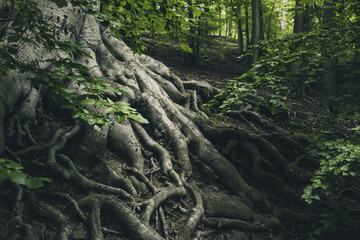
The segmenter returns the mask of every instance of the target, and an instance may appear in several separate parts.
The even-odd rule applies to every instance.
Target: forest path
[[[228,43],[227,45],[219,42],[215,42],[202,51],[199,58],[199,62],[195,64],[190,61],[190,54],[183,51],[178,44],[170,43],[153,42],[150,40],[145,40],[148,49],[144,53],[162,62],[172,70],[180,79],[185,80],[207,81],[214,86],[220,89],[224,87],[231,80],[239,76],[245,72],[250,68],[250,59],[247,57],[242,57],[242,53],[237,49],[236,45]]]
[[[167,66],[181,79],[186,81],[188,80],[205,81],[220,89],[224,88],[229,81],[237,77],[248,71],[251,67],[250,56],[246,56],[238,50],[237,45],[233,43],[226,43],[215,40],[210,47],[204,48],[200,55],[199,63],[195,64],[190,61],[190,54],[185,52],[180,48],[179,44],[170,42],[163,43],[147,39],[143,40],[147,45],[147,49],[144,53],[162,62]],[[321,93],[314,89],[308,89],[306,97],[295,93],[288,96],[288,109],[277,115],[265,114],[269,117],[277,124],[286,129],[297,132],[306,129],[309,131],[320,134],[323,128],[321,119],[326,118],[328,112],[326,111],[324,99]],[[257,94],[264,97],[267,91],[258,90]],[[289,122],[289,117],[293,120]],[[345,127],[340,127],[341,131]]]

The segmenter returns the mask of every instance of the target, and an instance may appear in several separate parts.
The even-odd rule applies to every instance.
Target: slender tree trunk
[[[237,25],[238,29],[237,32],[238,30],[238,43],[239,49],[242,53],[244,50],[244,41],[242,29],[242,23],[241,19],[236,20],[238,21]]]
[[[247,49],[250,44],[250,38],[249,21],[249,2],[247,1],[245,5],[245,26],[246,42],[246,47]]]
[[[302,0],[296,0],[295,9],[294,25],[293,32],[295,33],[299,33],[303,31],[304,25],[304,6],[300,1]]]
[[[308,32],[312,31],[313,23],[313,19],[312,15],[313,9],[311,5],[310,4],[306,4],[305,8],[304,21],[304,26],[303,30]]]
[[[337,59],[338,58],[334,57],[328,60],[324,65],[325,73],[324,85],[327,96],[330,96],[335,97],[336,95],[336,69]],[[326,0],[324,1],[323,10],[323,23],[324,27],[330,30],[336,27],[336,23],[334,17],[336,16],[335,9],[335,1],[333,0]]]
[[[269,21],[267,33],[267,38],[268,42],[270,40],[271,24],[274,10],[275,6],[277,0],[274,0],[274,3],[273,3],[269,19]]]
[[[226,8],[225,15],[225,45],[227,41],[226,40],[228,36],[228,11]]]
[[[241,9],[242,5],[239,4],[235,6],[234,2],[231,0],[231,3],[232,9],[234,13],[237,20],[237,25],[238,41],[238,45],[241,52],[244,50],[244,42],[242,28],[241,13],[242,13]]]
[[[195,26],[191,26],[190,29],[190,47],[193,51],[191,55],[190,56],[190,61],[192,62],[196,62],[198,57],[197,52],[197,42],[196,37],[197,33],[196,28]],[[194,14],[191,8],[190,7],[189,14],[189,19],[193,19],[194,18]],[[191,0],[187,0],[187,2],[189,6],[193,6],[193,1]]]
[[[221,14],[222,10],[220,6],[219,9],[218,15],[219,19],[219,35],[220,37],[222,33],[222,29],[220,28],[222,28],[221,19]]]
[[[303,16],[304,16],[303,12],[304,8],[303,4],[300,3],[300,0],[296,0],[295,7],[295,12],[294,23],[293,32],[294,34],[299,33],[301,33],[303,30]],[[301,64],[297,63],[292,63],[290,67],[291,68],[291,72],[294,74],[300,70],[301,66]],[[293,51],[297,51],[297,49],[292,49]],[[302,91],[303,93],[305,92],[303,91]]]
[[[286,28],[286,19],[287,7],[286,9],[287,1],[289,0],[282,0],[281,18],[280,24],[281,30],[285,30]]]
[[[233,24],[232,20],[232,16],[230,13],[229,20],[228,24],[229,22],[228,26],[229,30],[228,28],[228,36],[231,37],[232,37],[232,24]]]
[[[259,0],[259,9],[260,17],[259,15],[260,23],[260,40],[264,40],[265,38],[265,27],[264,23],[263,12],[262,2],[263,1]]]
[[[261,11],[260,13],[261,0],[252,0],[252,28],[251,45],[257,45],[261,39],[261,22],[260,17]],[[260,55],[260,49],[257,47],[253,47],[252,63],[256,63],[259,59]]]

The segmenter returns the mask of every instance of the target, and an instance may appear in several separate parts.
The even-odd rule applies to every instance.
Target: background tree
[[[336,72],[337,58],[333,56],[330,56],[329,60],[324,63],[324,69],[326,73],[325,73],[324,77],[325,91],[328,96],[336,97]],[[330,31],[331,31],[332,28],[336,28],[335,15],[336,17],[335,8],[335,1],[324,1],[323,8],[323,23],[324,27]]]
[[[237,24],[238,42],[239,48],[242,53],[244,49],[244,40],[242,26],[242,7],[243,3],[240,1],[235,1],[231,0],[231,4],[232,8],[237,20]]]
[[[252,0],[252,24],[251,41],[251,45],[255,46],[259,44],[260,40],[262,40],[263,33],[261,32],[264,29],[261,25],[262,22],[261,17],[261,0]],[[254,47],[253,49],[252,62],[255,63],[259,60],[260,56],[260,48],[258,47]]]

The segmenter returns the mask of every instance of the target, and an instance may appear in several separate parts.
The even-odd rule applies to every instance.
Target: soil
[[[144,53],[164,63],[176,74],[183,80],[199,80],[206,81],[218,88],[223,88],[228,82],[246,72],[251,67],[249,56],[244,56],[244,53],[240,52],[235,43],[213,42],[210,48],[201,52],[196,63],[190,60],[190,53],[185,52],[175,43],[161,43],[152,41],[148,39],[144,39],[147,45],[147,49]]]
[[[184,53],[180,48],[172,43],[158,43],[148,41],[148,50],[144,53],[164,63],[177,75],[183,80],[191,80],[206,81],[220,89],[226,86],[228,82],[246,72],[251,66],[250,59],[239,52],[235,45],[226,45],[219,43],[216,52],[216,54],[212,55],[205,52],[201,54],[199,63],[194,64],[190,60],[189,54]],[[314,134],[314,136],[321,133],[323,128],[323,122],[319,121],[328,115],[322,95],[315,90],[307,91],[307,96],[292,95],[289,99],[290,104],[290,108],[280,114],[272,115],[267,112],[260,112],[261,115],[265,115],[270,121],[288,131],[294,136],[300,139],[307,134]],[[275,239],[279,240],[300,239],[308,239],[314,231],[315,222],[307,222],[300,225],[294,226],[290,231],[277,234],[251,236],[255,239]],[[298,206],[304,214],[310,217],[314,217],[322,212],[322,207],[316,206],[305,206]],[[242,239],[241,234],[243,233],[236,230],[231,230],[218,235],[213,239]],[[216,199],[221,191],[215,191],[220,185],[206,183],[202,190],[209,196]],[[242,128],[238,123],[223,117],[218,117],[219,125],[230,127]],[[304,186],[293,186],[301,196]],[[283,201],[273,195],[272,202]],[[266,91],[259,90],[257,94],[261,96],[265,95]],[[231,195],[226,194],[221,198],[226,199],[231,198]],[[205,179],[197,179],[200,186]],[[261,189],[268,193],[270,192],[265,189]]]

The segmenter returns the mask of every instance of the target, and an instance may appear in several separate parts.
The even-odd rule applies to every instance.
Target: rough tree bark
[[[252,13],[252,26],[251,41],[251,45],[257,45],[261,39],[261,8],[261,0],[253,0],[251,1]],[[254,47],[252,58],[251,56],[252,63],[256,63],[259,60],[260,56],[260,50],[258,47]]]
[[[1,206],[8,206],[8,211],[1,212],[0,239],[137,239],[212,239],[224,233],[221,229],[237,229],[234,239],[266,239],[267,230],[280,231],[306,218],[292,209],[302,204],[298,192],[292,189],[292,184],[304,180],[289,165],[296,155],[303,152],[302,146],[259,115],[246,110],[230,112],[228,116],[243,122],[243,128],[223,128],[211,125],[208,117],[199,110],[201,102],[211,99],[219,91],[207,83],[191,81],[182,81],[163,64],[145,55],[134,55],[129,47],[97,22],[94,16],[88,15],[79,8],[70,6],[61,8],[45,0],[37,0],[47,22],[54,24],[54,33],[61,40],[73,41],[91,53],[92,59],[83,57],[76,60],[89,67],[91,75],[103,77],[112,85],[125,88],[129,91],[119,98],[127,101],[149,120],[150,124],[143,125],[129,120],[104,127],[99,133],[85,123],[71,120],[43,94],[32,87],[27,74],[14,71],[5,76],[1,76],[0,89],[0,156],[20,161],[31,175],[50,177],[52,182],[37,190],[31,190],[7,181],[1,185]],[[37,63],[41,68],[49,67],[45,60],[57,56],[38,45],[20,43],[19,56],[25,63]],[[255,96],[248,104],[256,102]],[[115,100],[120,97],[109,94]]]

